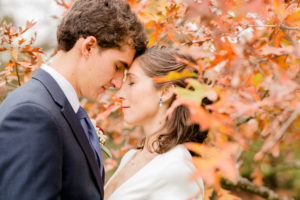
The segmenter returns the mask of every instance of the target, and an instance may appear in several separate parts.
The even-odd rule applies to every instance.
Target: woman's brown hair
[[[166,131],[158,136],[152,145],[157,153],[164,153],[166,152],[178,144],[181,144],[187,142],[195,142],[202,143],[207,135],[207,131],[203,131],[201,132],[198,124],[188,124],[190,113],[188,108],[183,105],[179,105],[173,112],[171,118],[167,119],[165,125]],[[162,46],[154,46],[147,49],[144,54],[143,54],[137,58],[140,65],[146,75],[152,78],[157,77],[162,77],[166,76],[173,71],[178,72],[182,72],[185,68],[192,72],[197,73],[199,71],[185,63],[192,63],[198,65],[195,59],[188,55],[180,53],[180,51],[175,49],[169,48]],[[169,85],[172,85],[182,87],[188,86],[184,79],[177,79],[164,82],[154,82],[154,86],[156,89],[160,89]],[[202,106],[211,103],[206,97],[202,102]],[[144,139],[138,149],[144,148],[145,139]],[[169,107],[176,98],[175,94],[171,101]],[[183,63],[183,60],[188,61]]]

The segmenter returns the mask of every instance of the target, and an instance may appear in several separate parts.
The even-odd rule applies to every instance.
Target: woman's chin
[[[135,126],[136,124],[134,122],[126,120],[124,120],[125,124],[131,126]]]
[[[141,124],[135,120],[124,117],[124,121],[127,125],[132,126],[136,126]]]

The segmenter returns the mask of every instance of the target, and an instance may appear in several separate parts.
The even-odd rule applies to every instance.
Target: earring
[[[163,101],[162,97],[160,97],[160,101],[159,106],[162,107],[162,101]]]

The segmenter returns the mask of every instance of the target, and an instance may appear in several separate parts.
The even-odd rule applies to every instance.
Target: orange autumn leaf
[[[167,76],[163,77],[155,77],[153,78],[154,82],[160,83],[161,82],[166,82],[174,80],[186,78],[191,77],[197,77],[197,74],[193,72],[189,72],[191,71],[187,69],[184,69],[183,72],[177,72],[173,71],[168,74]]]
[[[136,4],[136,0],[127,0],[131,6],[132,7]]]
[[[290,54],[294,52],[295,48],[292,46],[288,46],[280,48],[278,48],[270,46],[265,46],[258,50],[258,52],[260,55],[279,55],[277,56],[283,55]]]
[[[232,158],[232,152],[225,147],[223,151],[212,147],[207,147],[207,146],[195,143],[187,143],[186,146],[188,149],[196,153],[202,157],[193,157],[192,161],[197,169],[192,178],[196,178],[200,176],[209,184],[213,184],[215,180],[214,177],[217,169],[221,172],[222,176],[226,177],[235,182],[237,181],[238,175],[238,171],[236,166]],[[227,145],[231,150],[234,144],[228,143]]]
[[[272,0],[273,4],[273,6],[272,4],[275,13],[278,19],[279,20],[281,21],[286,17],[287,13],[286,9],[284,8],[286,7],[283,1],[281,0]]]
[[[291,26],[299,26],[300,24],[300,9],[297,10],[297,11],[289,15],[285,20],[286,23]]]
[[[204,0],[200,2],[195,1],[191,0],[184,0],[188,7],[187,6],[186,12],[185,14],[187,18],[192,18],[200,16],[201,17],[206,17],[210,18],[211,17],[215,17],[211,11],[210,10],[210,1],[208,0]]]
[[[287,62],[286,61],[288,57],[287,55],[281,55],[283,56],[269,57],[270,60],[277,64],[280,68],[287,69],[289,68],[289,66]]]
[[[18,41],[19,46],[23,44],[26,40],[23,38],[22,39]]]
[[[252,172],[251,176],[254,180],[253,179],[253,183],[259,186],[262,186],[264,183],[263,179],[264,177],[263,173],[257,168],[254,168],[256,169]]]
[[[271,153],[274,157],[278,157],[280,153],[280,143],[276,143],[270,150]]]
[[[55,0],[58,5],[64,7],[66,11],[65,12],[69,9],[74,2],[74,0],[70,0],[69,3],[66,3],[65,0]]]
[[[96,120],[99,121],[97,120],[102,120],[106,118],[113,112],[119,109],[120,107],[120,105],[112,105],[108,107],[104,112],[97,114]]]
[[[285,36],[286,38],[286,34],[284,32],[280,31],[276,34],[275,33],[274,42],[274,47],[281,47],[279,46],[283,43],[281,42],[284,41]]]

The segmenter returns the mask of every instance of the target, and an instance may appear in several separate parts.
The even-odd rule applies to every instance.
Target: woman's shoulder
[[[131,149],[125,153],[122,158],[119,166],[120,167],[124,166],[132,157],[138,150],[136,149]]]
[[[159,164],[156,169],[156,173],[160,174],[158,180],[156,180],[156,184],[155,189],[157,193],[152,195],[159,195],[165,199],[170,199],[170,194],[173,199],[186,199],[194,195],[204,188],[203,182],[201,178],[191,181],[190,178],[196,170],[194,166],[191,161],[192,156],[191,155],[184,145],[178,145],[165,153],[160,155]],[[169,194],[171,190],[174,193]],[[203,193],[202,196],[198,199],[202,199]]]
[[[163,158],[171,162],[176,161],[188,161],[192,158],[190,153],[187,149],[183,144],[179,144],[181,145],[177,145],[167,152],[161,155]]]
[[[195,168],[191,161],[192,157],[190,153],[186,148],[184,145],[176,145],[176,146],[167,152],[159,155],[159,157],[156,162],[157,170],[165,174],[164,176],[166,175],[165,173],[169,174],[168,173],[173,175],[174,172],[186,174],[188,173],[188,174],[192,173],[195,169]]]
[[[122,160],[123,160],[127,161],[131,159],[131,158],[138,150],[134,148],[135,149],[131,149],[129,150],[123,155]]]

